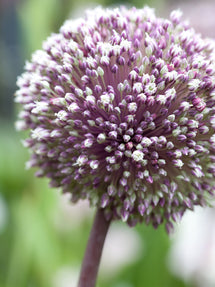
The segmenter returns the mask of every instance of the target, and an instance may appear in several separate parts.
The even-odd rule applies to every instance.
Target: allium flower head
[[[169,20],[157,18],[152,9],[130,9],[122,8],[112,10],[99,8],[87,13],[84,19],[66,21],[59,33],[51,35],[43,45],[43,49],[34,53],[31,62],[26,63],[25,72],[18,80],[19,89],[16,93],[16,101],[24,106],[16,126],[20,129],[30,129],[30,137],[24,144],[32,150],[32,157],[27,166],[39,166],[38,176],[45,176],[51,179],[51,186],[62,187],[64,192],[71,192],[73,202],[87,198],[92,204],[104,209],[106,217],[119,218],[131,225],[141,222],[150,223],[155,227],[165,221],[168,232],[172,227],[172,222],[179,220],[186,209],[193,209],[194,205],[204,205],[207,201],[207,196],[214,193],[215,159],[215,63],[214,42],[204,39],[180,19],[181,15],[179,11],[172,12]]]

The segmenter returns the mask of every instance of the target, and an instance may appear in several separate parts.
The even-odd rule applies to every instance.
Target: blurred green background
[[[121,4],[140,7],[146,4],[156,8],[156,13],[160,16],[167,16],[170,10],[175,7],[185,10],[185,15],[205,35],[214,36],[214,23],[210,22],[212,18],[206,17],[200,24],[196,8],[202,13],[202,1],[133,0],[129,1],[99,0],[92,2],[88,0],[1,0],[0,5],[0,287],[75,287],[79,269],[92,222],[94,211],[89,209],[86,202],[76,207],[71,205],[68,199],[61,196],[58,190],[50,189],[47,180],[34,178],[34,171],[25,171],[25,163],[29,156],[27,151],[21,146],[21,139],[24,135],[17,134],[14,129],[17,108],[13,103],[13,95],[16,89],[16,78],[23,70],[25,60],[30,58],[31,53],[36,49],[40,48],[43,40],[52,32],[57,32],[64,20],[81,14],[85,7],[92,7],[98,5],[108,6]],[[168,253],[172,243],[162,227],[155,231],[150,227],[138,226],[132,230],[120,223],[113,223],[107,245],[109,255],[104,255],[98,282],[99,287],[182,287],[199,286],[192,282],[188,282],[173,275],[168,267]],[[211,1],[205,13],[210,13],[214,1]],[[111,249],[113,253],[110,257]]]

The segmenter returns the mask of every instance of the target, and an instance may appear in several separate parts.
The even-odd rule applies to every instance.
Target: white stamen
[[[134,102],[128,104],[128,108],[129,112],[136,112],[137,110],[137,104]]]
[[[132,156],[133,160],[139,162],[137,161],[142,161],[144,156],[143,152],[142,152],[139,150],[135,150],[132,154]]]

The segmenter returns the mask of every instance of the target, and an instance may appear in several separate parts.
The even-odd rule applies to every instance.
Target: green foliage
[[[33,0],[29,1],[23,1],[21,5],[18,7],[19,17],[21,22],[23,33],[23,37],[26,44],[24,47],[28,49],[24,53],[31,53],[36,49],[41,48],[42,41],[47,38],[52,31],[54,23],[56,23],[56,19],[60,18],[58,13],[60,5],[60,1],[56,0]]]
[[[163,286],[168,287],[188,287],[186,284],[171,274],[167,266],[167,255],[169,250],[170,244],[170,240],[163,227],[161,226],[156,232],[151,226],[139,225],[134,229],[139,235],[141,239],[142,244],[144,247],[143,254],[133,263],[123,268],[119,274],[109,282],[101,282],[101,286],[104,287],[112,286],[113,287],[140,287],[144,286],[157,287]]]
[[[19,138],[10,127],[5,125],[5,129],[1,129],[0,156],[1,160],[0,171],[1,193],[2,198],[5,198],[5,204],[7,211],[7,224],[0,233],[0,284],[5,287],[21,287],[30,286],[53,287],[52,282],[55,272],[63,265],[77,265],[82,257],[82,250],[89,231],[86,227],[89,223],[82,222],[82,226],[77,226],[72,229],[67,229],[59,228],[59,224],[63,224],[63,218],[58,214],[61,212],[59,204],[60,195],[58,191],[49,189],[47,180],[38,180],[34,178],[32,171],[26,171],[24,168],[24,163],[28,157],[26,150],[21,146]],[[61,222],[57,225],[55,221],[56,217]]]

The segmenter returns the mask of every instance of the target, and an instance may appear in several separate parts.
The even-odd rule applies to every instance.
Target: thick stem
[[[103,210],[99,209],[98,209],[97,213],[96,213],[93,225],[91,231],[89,239],[87,245],[84,258],[82,264],[78,286],[79,287],[95,287],[98,270],[102,252],[103,247],[106,236],[110,223],[110,222],[105,219]]]

